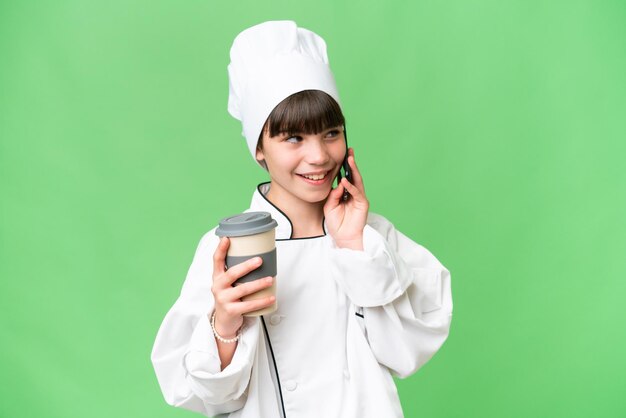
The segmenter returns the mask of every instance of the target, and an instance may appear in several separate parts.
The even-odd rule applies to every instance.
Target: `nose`
[[[331,157],[328,151],[327,146],[324,141],[320,138],[311,138],[307,143],[305,159],[306,162],[312,165],[323,165],[327,163]]]

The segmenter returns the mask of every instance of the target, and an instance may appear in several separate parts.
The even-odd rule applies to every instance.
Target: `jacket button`
[[[294,391],[297,387],[297,382],[293,380],[289,380],[285,382],[285,388],[289,391]]]
[[[282,316],[277,314],[275,314],[270,317],[270,324],[275,326],[279,324],[281,322],[282,318]]]
[[[349,380],[350,378],[350,374],[348,370],[346,369],[344,369],[343,374],[345,379]]]

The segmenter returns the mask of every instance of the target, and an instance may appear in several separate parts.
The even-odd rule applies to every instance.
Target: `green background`
[[[165,314],[177,296],[200,237],[222,217],[246,209],[255,186],[267,177],[247,153],[239,124],[226,113],[228,51],[236,33],[264,20],[292,19],[326,38],[356,154],[364,175],[372,210],[386,216],[402,231],[431,250],[452,272],[455,313],[450,338],[433,360],[412,377],[397,382],[406,417],[626,417],[626,308],[625,147],[626,131],[626,4],[622,1],[311,1],[307,2],[118,0],[108,1],[0,1],[0,417],[189,417],[193,414],[164,404],[149,358],[154,337]]]

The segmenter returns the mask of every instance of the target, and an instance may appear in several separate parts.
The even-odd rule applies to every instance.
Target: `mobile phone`
[[[347,134],[346,129],[344,124],[344,136],[346,144],[346,153],[337,177],[337,184],[341,183],[342,175],[341,168],[344,172],[343,176],[345,176],[348,181],[352,184],[352,175],[350,167],[348,161],[348,149]],[[344,187],[344,191],[341,200],[345,202],[349,199],[350,195],[348,191]]]

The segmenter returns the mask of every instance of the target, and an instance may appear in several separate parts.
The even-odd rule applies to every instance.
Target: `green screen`
[[[455,310],[450,337],[436,356],[414,376],[397,382],[406,417],[625,417],[626,320],[626,186],[626,4],[622,1],[311,1],[239,2],[141,0],[119,1],[0,1],[0,417],[189,417],[193,414],[165,405],[150,362],[150,352],[159,324],[178,294],[200,237],[223,217],[247,209],[254,187],[268,177],[249,156],[239,123],[227,114],[229,48],[237,32],[266,20],[290,19],[324,37],[372,210],[390,219],[400,231],[429,248],[451,272]]]

